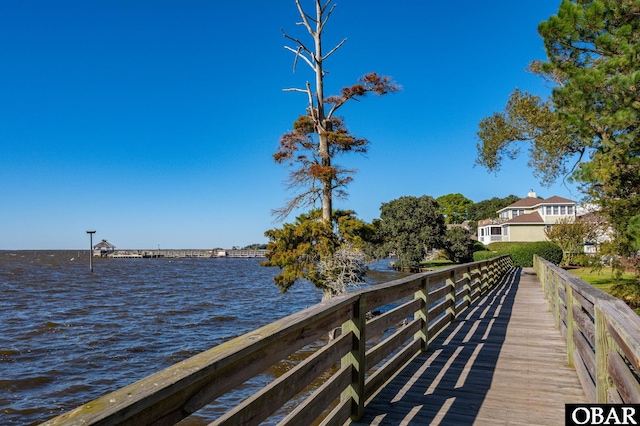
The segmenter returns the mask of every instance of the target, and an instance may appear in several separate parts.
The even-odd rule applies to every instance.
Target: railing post
[[[480,267],[480,287],[481,295],[483,295],[487,292],[488,288],[488,279],[489,281],[487,262],[483,262]]]
[[[560,280],[558,276],[554,274],[553,279],[553,289],[552,293],[553,303],[552,302],[555,325],[558,330],[560,327],[560,298],[559,291],[560,284]]]
[[[500,281],[504,273],[505,268],[504,259],[503,257],[500,257],[496,263],[497,267],[497,278],[498,282]]]
[[[417,339],[421,339],[421,351],[426,351],[428,348],[428,343],[429,335],[428,337],[429,320],[428,316],[429,304],[428,297],[430,282],[429,277],[424,277],[421,281],[421,288],[415,293],[414,298],[422,300],[422,308],[413,315],[415,319],[419,318],[422,322],[421,330],[416,333],[415,338]]]
[[[595,380],[596,390],[596,403],[608,403],[608,391],[611,386],[611,379],[607,370],[608,353],[610,349],[614,348],[615,344],[607,330],[607,320],[600,306],[595,303],[594,308],[595,342],[596,374]]]
[[[551,308],[552,298],[551,300],[552,275],[551,270],[545,264],[544,269],[544,274],[545,278],[544,283],[544,295],[545,297],[549,302]]]
[[[451,270],[449,278],[446,279],[445,285],[449,287],[446,295],[446,299],[449,303],[446,311],[452,315],[451,322],[452,322],[456,319],[455,294],[455,270]]]
[[[494,287],[495,281],[495,263],[494,261],[490,261],[488,262],[487,273],[487,282],[488,290],[489,290]]]
[[[467,306],[471,307],[471,301],[472,303],[471,296],[471,267],[467,265],[467,271],[463,274],[463,278],[465,279],[464,289],[466,293],[467,294],[464,296],[464,300],[469,304]]]
[[[554,275],[550,268],[549,269],[548,264],[545,269],[546,271],[547,278],[546,285],[547,286],[545,295],[549,301],[551,309],[552,311],[553,309],[553,296],[552,298],[554,282],[553,279],[554,279]]]
[[[364,413],[365,393],[365,375],[366,369],[365,362],[366,340],[366,297],[361,295],[358,301],[354,302],[353,311],[353,318],[342,325],[342,334],[352,332],[353,336],[352,350],[342,358],[341,363],[343,367],[351,364],[352,370],[352,381],[350,385],[341,395],[341,399],[352,398],[351,420],[356,420],[360,419]]]
[[[574,366],[574,353],[576,348],[575,343],[573,336],[574,325],[573,312],[573,289],[569,283],[565,283],[566,304],[567,314],[566,322],[567,328],[567,334],[566,338],[567,346],[567,361],[569,366]]]

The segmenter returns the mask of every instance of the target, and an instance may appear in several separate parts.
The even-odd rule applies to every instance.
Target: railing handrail
[[[567,343],[567,362],[575,367],[588,400],[593,403],[640,403],[640,323],[640,317],[622,301],[589,284],[538,256],[534,256],[534,266],[555,317],[556,325],[561,331]]]
[[[324,424],[342,424],[350,418],[357,419],[362,415],[365,400],[375,393],[398,369],[419,352],[425,350],[431,340],[463,310],[476,301],[500,280],[513,265],[510,257],[506,255],[495,258],[413,275],[397,280],[349,292],[293,314],[226,342],[45,422],[46,425],[111,425],[174,424],[246,381],[280,362],[291,354],[339,328],[341,333],[295,367],[269,384],[217,419],[213,424],[259,424],[313,381],[332,368],[334,372],[324,383],[282,420],[282,424],[309,424],[320,416],[325,416]],[[399,323],[395,331],[381,341],[367,344],[368,336],[377,335]],[[367,313],[381,306],[392,303],[399,306],[373,318],[368,318]]]

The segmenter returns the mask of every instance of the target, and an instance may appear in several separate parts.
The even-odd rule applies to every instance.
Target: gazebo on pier
[[[93,256],[96,257],[107,257],[108,255],[109,254],[114,252],[116,248],[117,247],[110,243],[105,239],[101,239],[103,240],[99,243],[93,246]]]

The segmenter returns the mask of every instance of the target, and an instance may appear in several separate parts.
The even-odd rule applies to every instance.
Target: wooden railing
[[[427,347],[430,341],[463,310],[475,302],[492,287],[496,285],[513,265],[509,255],[497,258],[414,275],[384,284],[368,287],[336,297],[231,340],[48,421],[45,425],[113,425],[174,424],[257,375],[279,363],[287,357],[338,328],[341,332],[307,358],[215,420],[212,424],[237,425],[253,425],[269,418],[313,382],[330,375],[294,409],[281,415],[280,424],[291,425],[310,424],[318,419],[325,425],[341,425],[350,418],[357,419],[363,414],[365,401],[371,396],[409,360]],[[373,316],[369,313],[377,310],[386,312]]]
[[[534,256],[534,266],[555,317],[556,322],[567,342],[567,359],[569,364],[575,367],[588,400],[593,403],[640,403],[640,317],[622,301],[594,287],[539,257]]]

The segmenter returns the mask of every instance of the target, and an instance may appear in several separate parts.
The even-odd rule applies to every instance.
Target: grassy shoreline
[[[636,313],[640,315],[640,297],[638,279],[634,273],[624,273],[621,278],[615,279],[610,268],[604,268],[599,272],[592,272],[591,267],[580,267],[582,268],[570,269],[568,271],[579,278],[597,288],[620,299],[629,305]]]
[[[636,281],[635,275],[631,273],[624,273],[621,279],[615,280],[612,273],[612,269],[608,267],[604,267],[600,272],[592,272],[591,267],[581,267],[573,269],[569,269],[566,271],[578,277],[584,281],[610,294],[611,294],[611,287],[617,283],[630,284]]]

